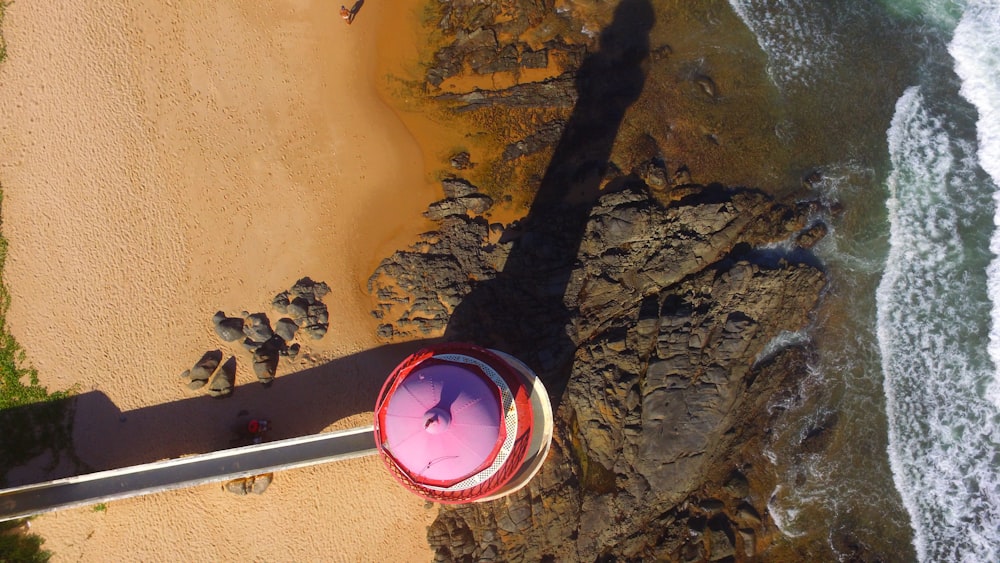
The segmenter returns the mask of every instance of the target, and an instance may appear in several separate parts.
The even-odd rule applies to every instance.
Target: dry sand
[[[35,0],[9,3],[3,25],[9,57],[0,67],[0,181],[4,185],[3,232],[11,244],[5,274],[12,300],[7,322],[48,389],[76,388],[81,394],[74,438],[78,456],[94,470],[225,447],[228,429],[241,413],[262,414],[274,419],[276,438],[368,423],[372,401],[386,370],[405,355],[406,347],[377,349],[364,282],[379,260],[426,227],[416,218],[436,193],[425,181],[421,150],[396,116],[378,97],[377,31],[415,2],[366,2],[353,26],[343,24],[333,3],[310,0],[85,1]],[[417,561],[431,558],[424,536],[435,511],[392,482],[375,457],[279,473],[264,496],[236,497],[215,485],[112,502],[103,513],[85,507],[41,516],[33,525],[59,560],[232,560]],[[212,313],[271,312],[270,299],[305,275],[330,284],[331,331],[291,365],[283,362],[275,386],[266,390],[257,385],[240,348],[222,345],[210,327]],[[219,401],[186,389],[176,376],[207,351],[218,348],[240,360],[235,396]]]

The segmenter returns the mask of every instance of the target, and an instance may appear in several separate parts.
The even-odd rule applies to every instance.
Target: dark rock
[[[471,157],[469,153],[465,151],[462,151],[452,156],[449,160],[451,166],[457,170],[464,170],[472,168],[476,165],[471,162]]]
[[[275,323],[274,333],[281,337],[286,342],[291,342],[294,338],[295,334],[298,329],[298,325],[291,319],[287,318],[283,318],[278,320],[276,324]]]
[[[493,199],[484,194],[472,194],[458,199],[466,208],[470,212],[478,215],[484,213],[493,206]]]
[[[516,45],[508,44],[501,48],[499,52],[491,53],[485,49],[476,52],[476,55],[482,55],[482,60],[476,60],[470,61],[471,67],[473,71],[479,74],[490,74],[498,72],[510,72],[516,70],[519,66],[518,53]]]
[[[289,360],[294,360],[297,356],[300,350],[300,344],[294,343],[289,346],[287,350],[287,356]]]
[[[750,491],[750,487],[746,477],[740,470],[733,470],[730,474],[725,483],[723,488],[733,497],[739,499],[747,497]]]
[[[276,376],[278,362],[282,351],[286,349],[284,340],[279,336],[275,335],[254,352],[253,357],[253,371],[261,383],[270,384]]]
[[[286,291],[280,293],[276,295],[272,301],[272,305],[275,310],[282,314],[287,313],[287,309],[290,302],[290,294]]]
[[[555,436],[550,457],[528,487],[500,502],[442,508],[427,535],[439,561],[735,560],[748,543],[728,520],[726,508],[774,488],[757,469],[753,486],[730,479],[734,467],[750,468],[733,452],[764,448],[742,429],[763,425],[769,416],[760,399],[780,388],[785,367],[757,367],[756,357],[778,333],[804,328],[825,282],[823,275],[803,250],[787,252],[777,245],[802,229],[816,211],[777,202],[759,190],[695,185],[685,165],[670,176],[662,156],[677,146],[668,126],[638,141],[623,137],[626,156],[601,154],[555,163],[546,175],[583,186],[596,177],[605,190],[597,202],[536,202],[525,222],[493,226],[456,200],[435,209],[438,225],[411,248],[384,259],[369,281],[381,338],[402,340],[418,337],[464,338],[511,352],[536,370],[555,400]],[[505,139],[502,167],[533,167],[539,154],[561,143],[578,89],[592,87],[574,72],[587,50],[587,38],[576,38],[576,52],[557,40],[545,44],[547,64],[569,71],[553,79],[509,88],[442,94],[437,99],[456,112],[475,112],[475,120],[502,113],[523,117]],[[554,18],[568,30],[583,27],[547,5],[518,0],[503,10],[517,10],[518,18],[501,20],[499,3],[437,2],[441,32],[458,38],[436,54],[427,78],[454,76],[464,67],[487,73],[510,67],[512,38],[529,37],[528,26]],[[774,527],[735,517],[741,529],[754,529],[756,544],[770,546]],[[720,101],[717,83],[687,76],[693,89]],[[477,193],[466,181],[444,197],[453,200]],[[521,67],[532,57],[527,47],[516,43]],[[654,62],[672,55],[668,45],[651,53]],[[537,175],[525,177],[526,190],[542,182]]]
[[[311,338],[316,340],[320,339],[327,333],[328,329],[328,324],[324,323],[318,323],[305,326],[304,330]]]
[[[475,193],[455,198],[450,198],[432,203],[424,214],[428,218],[434,220],[441,220],[447,217],[459,215],[464,215],[468,213],[477,214],[481,214],[488,210],[493,204],[492,198],[483,194]]]
[[[308,301],[301,297],[295,297],[287,308],[287,312],[291,317],[294,320],[298,323],[299,321],[307,316],[309,305]]]
[[[650,55],[652,60],[658,62],[666,59],[673,54],[672,48],[668,45],[663,45],[651,50]]]
[[[243,333],[250,341],[263,343],[270,339],[274,334],[267,316],[263,313],[256,313],[248,316],[246,323],[243,328]]]
[[[424,216],[432,220],[440,220],[450,216],[459,215],[463,215],[467,213],[468,209],[460,200],[451,198],[434,202],[429,205],[427,210],[424,212]]]
[[[817,170],[813,170],[805,175],[802,181],[804,187],[809,188],[816,188],[823,180],[823,174]]]
[[[748,557],[753,557],[756,553],[756,534],[753,529],[745,528],[741,528],[739,532],[740,541],[743,546],[744,554]]]
[[[732,559],[736,552],[733,541],[723,532],[712,532],[710,535],[710,543],[711,547],[709,561],[713,562],[720,561],[736,561]]]
[[[565,127],[565,122],[561,120],[553,120],[542,125],[529,135],[522,139],[513,143],[507,145],[504,149],[502,157],[506,162],[524,156],[534,154],[540,151],[554,146],[562,135]]]
[[[475,90],[471,92],[458,94],[447,93],[438,95],[437,99],[447,103],[457,112],[462,113],[486,107],[547,108],[570,108],[575,104],[577,97],[573,76],[562,75],[540,82],[531,82],[514,86],[501,90]]]
[[[545,496],[568,499],[530,510],[580,530],[573,554],[558,547],[567,525],[536,525],[522,530],[512,516],[479,511],[475,506],[454,509],[481,529],[510,530],[523,540],[505,542],[503,553],[556,553],[567,559],[596,559],[598,544],[641,551],[657,539],[615,535],[603,522],[621,522],[621,529],[644,529],[700,485],[711,465],[711,455],[726,438],[729,418],[747,389],[745,379],[758,352],[781,331],[804,327],[825,283],[822,271],[789,257],[772,265],[730,255],[742,246],[777,242],[787,237],[786,225],[801,221],[799,208],[778,205],[760,191],[691,185],[683,198],[664,208],[655,202],[646,188],[629,188],[606,194],[593,206],[575,260],[566,261],[555,237],[551,249],[537,231],[527,243],[556,272],[562,263],[572,270],[564,293],[557,285],[551,291],[572,307],[572,321],[566,332],[576,344],[556,428],[579,428],[573,435],[588,460],[561,481],[552,472],[556,464],[546,464],[536,479],[548,486]],[[447,321],[449,310],[430,307],[448,301],[461,302],[470,277],[486,281],[496,277],[489,260],[496,249],[483,242],[488,229],[463,218],[442,226],[419,252],[399,253],[384,263],[370,282],[387,307],[404,313],[385,317],[392,322],[383,334],[394,335],[400,327],[423,326],[433,310]],[[542,306],[550,286],[541,277],[515,290],[528,296],[523,305],[509,302],[512,290],[498,289],[496,300],[518,315],[477,315],[460,330],[467,337],[488,343],[492,334],[506,334],[505,345],[552,382],[554,344],[526,327],[550,326],[554,313]],[[711,558],[725,559],[735,553],[734,532],[727,525],[712,531]],[[702,509],[724,518],[722,502],[714,499]],[[596,500],[609,489],[617,494],[614,505]],[[461,544],[474,560],[480,548]],[[383,271],[395,285],[380,282]],[[555,215],[551,231],[562,229]],[[465,537],[452,530],[450,538]]]
[[[824,413],[820,413],[820,419],[809,426],[801,440],[800,449],[806,453],[816,453],[826,450],[833,439],[835,430],[839,420],[839,415],[835,412],[828,412]]]
[[[753,506],[745,502],[738,507],[735,518],[745,526],[756,527],[761,524],[761,518],[759,513]]]
[[[222,359],[222,353],[219,349],[205,353],[191,369],[181,375],[190,380],[189,388],[196,389],[204,385],[216,371]]]
[[[219,398],[225,397],[232,394],[235,383],[236,371],[237,365],[235,357],[230,357],[213,376],[208,386],[208,392],[211,396]]]
[[[329,320],[329,315],[327,306],[325,304],[317,302],[309,306],[306,319],[309,324],[327,324]]]
[[[667,188],[669,184],[668,175],[665,164],[662,159],[656,158],[641,164],[635,171],[636,175],[643,179],[643,181],[653,189],[663,189]]]
[[[692,80],[701,90],[707,97],[714,99],[718,97],[718,89],[715,82],[710,76],[703,74],[696,74]]]
[[[218,336],[225,341],[231,342],[243,337],[243,331],[244,319],[236,317],[227,317],[221,310],[214,315],[213,320],[215,330]]]
[[[537,50],[531,50],[529,46],[523,45],[520,57],[520,67],[527,69],[543,69],[549,66],[548,50],[544,48]]]
[[[263,358],[258,358],[255,353],[253,368],[254,372],[257,377],[259,382],[266,384],[270,383],[275,379],[278,361],[278,356]]]
[[[828,234],[828,229],[825,223],[820,222],[813,225],[800,233],[796,239],[796,244],[800,247],[806,249],[811,249]]]
[[[857,535],[848,529],[841,528],[833,531],[829,540],[832,548],[839,560],[864,563],[877,563],[887,560],[872,551],[870,547],[857,537]]]
[[[722,511],[725,507],[725,503],[721,500],[709,498],[710,499],[705,499],[699,502],[699,507],[706,512],[713,515],[718,513]]]
[[[685,563],[690,563],[698,561],[705,561],[707,555],[703,544],[699,542],[700,543],[689,543],[684,546],[681,557]]]
[[[465,179],[457,178],[449,178],[441,181],[442,188],[447,199],[456,199],[471,195],[479,190]]]
[[[287,292],[294,298],[293,303],[299,299],[305,300],[309,305],[318,302],[331,291],[328,285],[324,282],[316,282],[307,277],[297,281],[293,287]],[[291,313],[291,310],[285,312]]]
[[[681,165],[675,172],[671,179],[671,185],[676,186],[681,186],[690,185],[692,181],[689,169],[688,170],[687,166]]]

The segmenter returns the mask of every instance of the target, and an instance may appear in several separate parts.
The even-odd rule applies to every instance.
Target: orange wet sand
[[[3,230],[11,245],[4,275],[12,296],[7,322],[48,388],[103,392],[123,413],[177,402],[173,417],[185,418],[184,408],[204,408],[176,377],[205,351],[221,347],[209,323],[213,312],[268,311],[271,298],[303,275],[329,283],[330,332],[290,365],[283,362],[274,390],[295,373],[341,358],[340,371],[365,372],[352,355],[377,346],[364,283],[380,259],[425,229],[419,212],[438,195],[428,179],[420,149],[401,122],[377,95],[377,35],[390,10],[408,13],[399,3],[366,2],[351,27],[343,24],[334,3],[294,0],[255,2],[224,0],[77,2],[34,0],[8,4],[3,22],[9,57],[0,67],[0,180],[4,189]],[[32,525],[59,560],[110,561],[140,560],[415,561],[431,559],[425,536],[435,511],[394,483],[375,457],[279,473],[264,496],[236,497],[213,485],[113,502],[101,513],[84,507],[41,516]],[[110,434],[99,430],[118,421],[77,421],[75,439],[79,456],[98,470],[107,462],[100,450]],[[329,429],[367,423],[371,404],[340,408],[355,415],[330,422]],[[249,364],[240,357],[237,385],[255,385]],[[242,392],[238,386],[235,397],[213,404],[229,410]],[[295,404],[271,405],[276,412],[295,412]],[[343,400],[366,402],[347,391]]]

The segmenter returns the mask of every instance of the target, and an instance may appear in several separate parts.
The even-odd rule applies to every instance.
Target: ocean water
[[[826,218],[833,229],[817,250],[830,272],[832,286],[812,332],[820,352],[801,388],[773,407],[782,413],[782,429],[767,454],[784,475],[767,506],[786,537],[817,535],[836,559],[851,560],[862,546],[890,560],[1000,562],[1000,254],[1000,0],[883,0],[877,3],[840,0],[728,0],[767,58],[768,78],[790,108],[792,131],[838,132],[801,149],[823,174],[816,196],[843,205],[844,213]],[[803,451],[804,437],[817,428],[833,428],[829,446],[821,451]]]

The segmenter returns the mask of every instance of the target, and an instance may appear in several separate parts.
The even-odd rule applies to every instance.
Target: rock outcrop
[[[728,484],[742,496],[731,510],[734,524],[721,521],[728,502],[712,498],[685,513],[706,541],[700,548],[688,542],[665,544],[659,535],[667,521],[677,523],[684,501],[705,484],[742,415],[740,406],[763,385],[755,362],[768,343],[782,332],[804,328],[825,284],[824,274],[811,257],[790,243],[805,226],[813,205],[779,203],[757,190],[691,185],[679,187],[661,203],[638,177],[629,177],[592,206],[574,260],[556,258],[575,249],[561,247],[558,236],[540,242],[532,250],[568,272],[522,272],[519,280],[504,281],[514,240],[545,233],[517,233],[517,225],[507,226],[499,242],[490,243],[489,223],[480,216],[458,215],[442,218],[439,230],[424,235],[422,243],[383,262],[370,282],[389,330],[383,333],[439,335],[446,327],[468,339],[513,352],[537,370],[558,403],[555,443],[550,458],[528,489],[495,503],[443,509],[428,536],[442,560],[537,560],[548,554],[559,560],[592,560],[603,555],[636,557],[673,548],[725,557],[752,544],[767,532],[745,515],[762,514],[766,498],[746,502],[738,476]],[[549,292],[555,279],[567,279],[561,302],[569,311],[564,340],[552,335]],[[470,297],[481,301],[469,319],[452,318],[456,308]]]
[[[522,491],[490,503],[442,507],[427,536],[440,561],[750,561],[770,558],[776,529],[766,507],[777,478],[763,454],[775,415],[771,402],[804,375],[811,353],[807,345],[775,346],[782,334],[807,328],[825,285],[824,271],[809,250],[826,234],[820,203],[776,199],[757,189],[693,182],[693,172],[712,174],[694,164],[730,165],[753,157],[730,148],[716,125],[686,116],[664,116],[668,107],[723,107],[739,96],[732,84],[684,62],[649,26],[654,18],[650,2],[638,0],[555,10],[551,4],[527,0],[499,3],[440,0],[438,32],[451,39],[435,53],[426,74],[426,92],[463,123],[484,124],[503,150],[474,169],[452,165],[450,169],[484,181],[482,191],[466,178],[446,178],[443,197],[424,214],[438,224],[415,245],[384,260],[368,281],[385,340],[425,337],[466,340],[512,353],[533,368],[545,384],[556,410],[553,447],[539,474]],[[512,192],[533,203],[524,218],[509,224],[490,220],[493,204],[508,201]],[[491,76],[500,87],[460,91],[445,84],[449,79]],[[545,77],[532,82],[518,79],[524,68],[547,69]],[[652,81],[646,78],[650,65],[673,69]],[[822,447],[823,429],[816,430],[815,447]],[[600,35],[572,31],[601,28]],[[762,171],[773,165],[757,157]]]

